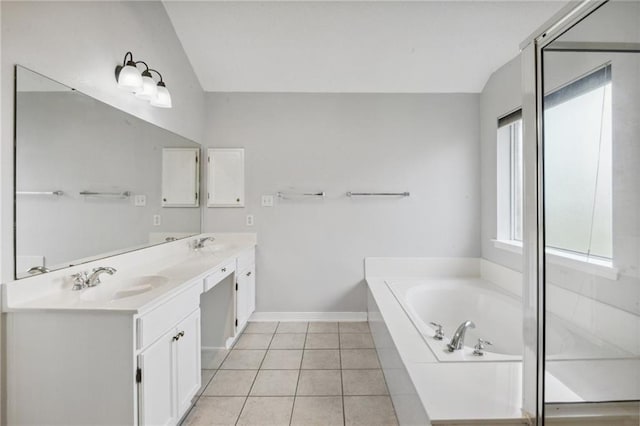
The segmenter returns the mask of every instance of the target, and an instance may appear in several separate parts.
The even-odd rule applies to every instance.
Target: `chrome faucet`
[[[118,271],[114,268],[110,267],[100,267],[93,269],[92,273],[87,277],[86,284],[87,287],[92,287],[96,286],[101,283],[99,277],[102,273],[106,273],[112,275]]]
[[[50,272],[50,270],[44,266],[37,266],[30,268],[27,272],[30,274],[39,274],[46,273]]]
[[[475,328],[475,324],[470,320],[467,320],[461,324],[456,330],[451,339],[450,343],[447,344],[448,351],[451,352],[462,349],[464,346],[464,340],[466,332],[468,328]]]
[[[192,247],[194,249],[199,249],[204,247],[206,241],[213,241],[216,239],[213,237],[202,237],[204,238],[200,238],[193,240]]]

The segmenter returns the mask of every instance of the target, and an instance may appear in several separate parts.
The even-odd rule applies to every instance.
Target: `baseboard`
[[[284,321],[282,322],[299,321],[367,321],[367,312],[255,312],[250,316],[250,321],[260,322],[263,321]]]

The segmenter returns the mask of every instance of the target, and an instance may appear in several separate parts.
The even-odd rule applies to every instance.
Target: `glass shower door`
[[[640,2],[614,1],[605,3],[542,49],[542,111],[544,226],[544,289],[545,339],[544,386],[545,424],[553,424],[558,416],[582,416],[594,414],[601,425],[626,425],[637,416],[640,397]]]

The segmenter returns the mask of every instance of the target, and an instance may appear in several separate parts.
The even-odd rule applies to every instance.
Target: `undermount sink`
[[[139,295],[145,293],[162,286],[169,282],[167,277],[156,275],[150,275],[148,276],[142,276],[106,283],[102,283],[97,286],[81,291],[80,299],[86,301],[113,301]]]

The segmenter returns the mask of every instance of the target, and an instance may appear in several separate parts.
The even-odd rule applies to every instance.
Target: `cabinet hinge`
[[[207,193],[207,198],[210,199],[210,193]]]
[[[235,325],[237,328],[238,324],[238,319],[235,319]]]
[[[136,378],[136,383],[141,383],[142,379],[142,373],[141,368],[137,368],[136,373],[135,380]]]
[[[236,282],[235,286],[235,290],[238,291],[238,283]]]
[[[210,158],[208,155],[207,161],[210,163]]]
[[[198,158],[197,155],[195,158],[195,162],[198,163]]]
[[[195,200],[198,200],[198,194],[196,191],[195,196]]]

